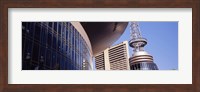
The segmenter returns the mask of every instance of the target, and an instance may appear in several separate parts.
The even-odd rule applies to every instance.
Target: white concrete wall
[[[109,60],[109,56],[108,49],[109,51],[108,47],[105,51],[104,49],[104,54],[105,66],[105,70],[110,70],[110,64]]]

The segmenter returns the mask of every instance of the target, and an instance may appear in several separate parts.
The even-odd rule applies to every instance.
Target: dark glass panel
[[[61,60],[60,62],[61,66],[60,64],[61,68],[60,66],[61,70],[63,70],[65,69],[64,65],[65,67],[65,59],[61,54]]]
[[[57,50],[60,51],[61,51],[61,41],[59,36],[58,39],[59,37],[58,41],[58,45]]]
[[[23,57],[22,69],[25,70],[23,69],[28,70],[30,69],[31,62],[30,64],[32,53],[32,49],[33,45],[32,47],[32,41],[27,39],[26,39],[24,43],[25,46],[23,52],[22,53],[24,54]]]
[[[136,71],[137,70],[138,70],[137,64],[134,65]]]
[[[47,38],[48,47],[51,47],[52,38],[52,34],[48,33],[48,40]]]
[[[155,66],[153,62],[152,65],[152,69],[155,69]]]
[[[74,57],[75,59],[74,50],[72,50],[72,61],[74,65],[75,60]]]
[[[40,40],[40,36],[41,28],[39,25],[36,25],[35,28],[35,32],[34,36],[35,40],[39,40],[38,41]]]
[[[135,70],[137,70],[137,67],[135,63],[134,66]]]
[[[58,26],[58,33],[61,34],[61,23],[59,23]]]
[[[56,42],[57,40],[55,34],[53,37],[53,49],[56,49]]]
[[[51,60],[51,52],[48,48],[46,55],[46,66],[50,68]]]
[[[29,34],[30,37],[30,32],[29,31],[34,29],[34,26],[32,24],[34,23],[30,22],[25,22],[26,26],[25,24],[26,34]]]
[[[27,22],[22,22],[22,26],[26,27]]]
[[[138,70],[138,64],[135,64],[136,70]]]
[[[38,64],[34,62],[32,62],[30,68],[32,70],[38,70]]]
[[[65,49],[66,52],[66,56],[68,53],[67,52],[68,48],[68,44],[64,45],[66,46],[66,51]]]
[[[26,39],[25,42],[25,50],[24,50],[26,55],[27,53],[31,54],[32,50],[32,48],[33,44],[32,46],[33,42],[30,40]]]
[[[140,71],[141,67],[141,63],[138,63],[139,69]]]
[[[61,69],[60,66],[60,61],[57,61],[56,59],[56,70],[60,70]],[[58,58],[58,53],[57,56]]]
[[[24,51],[25,47],[24,49],[25,45],[25,37],[22,37],[22,55],[24,58],[24,53],[25,53]]]
[[[46,51],[45,47],[41,46],[40,45],[40,49],[39,62],[39,68],[40,70],[44,70],[45,69],[44,66],[46,57],[45,56]]]
[[[43,27],[42,26],[41,35],[41,44],[46,45],[47,43],[47,28]]]
[[[65,62],[65,69],[68,70],[68,65],[69,61],[68,63],[68,58],[64,58],[66,59]]]
[[[135,70],[135,66],[133,65],[131,66],[133,70]]]
[[[74,60],[74,64],[76,67],[78,62],[77,61],[77,55],[75,51]]]
[[[38,62],[39,49],[39,44],[35,43],[34,44],[32,56],[32,60],[34,60],[34,62]]]
[[[49,28],[50,26],[52,29],[53,25],[52,27],[52,22],[49,22],[48,26],[49,24]]]
[[[69,29],[65,28],[65,32],[66,34],[65,35],[67,41],[68,38],[68,30]]]
[[[80,63],[79,63],[81,67],[82,70],[82,67],[83,63],[82,65],[83,60],[82,53],[80,53]],[[81,51],[82,51],[82,50],[81,49]]]
[[[158,70],[158,66],[156,64],[155,67],[156,65],[156,70]]]
[[[153,63],[150,63],[150,69],[153,69],[154,67]]]
[[[35,24],[34,22],[25,22],[26,25],[25,28],[27,36],[31,38],[33,37],[35,26],[34,28]]]
[[[67,58],[63,56],[63,60],[64,58],[63,63],[63,69],[67,70],[65,69],[67,69],[67,65],[68,61],[67,63]]]
[[[76,70],[75,64],[73,62],[72,69],[72,70]]]
[[[54,22],[54,30],[57,31],[57,22]]]
[[[40,56],[39,54],[40,59],[42,56],[45,63],[45,58],[46,48],[42,46],[40,48]]]
[[[35,24],[37,23],[32,22],[28,23],[30,24],[29,29],[29,35],[33,37],[35,29]]]
[[[61,35],[62,33],[62,38],[65,38],[66,34],[65,31],[66,33],[66,26],[62,25],[61,27],[62,31]]]
[[[158,70],[157,66],[154,62],[152,65],[153,65],[154,70]]]
[[[52,52],[52,64],[51,62],[52,69],[56,69],[58,66],[56,64],[56,60],[57,62],[56,57],[56,52]]]
[[[68,69],[71,70],[72,70],[72,65],[73,65],[71,61],[71,59],[68,63]]]
[[[26,25],[27,23],[26,22],[22,22],[22,36],[26,34]]]
[[[75,51],[77,47],[76,40],[77,42],[77,40],[76,36],[77,38],[76,33],[77,33],[75,29],[74,32],[74,43],[75,41],[74,46]]]
[[[74,31],[72,31],[72,45],[75,46],[74,41],[74,37],[75,39],[74,35]]]
[[[60,62],[62,59],[60,55],[60,54],[57,53],[57,59],[56,63],[59,64],[59,69],[61,69],[60,66],[61,68],[61,63]]]

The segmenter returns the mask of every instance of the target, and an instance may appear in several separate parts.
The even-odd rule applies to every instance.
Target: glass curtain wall
[[[80,34],[70,22],[22,22],[22,70],[86,70],[90,69],[90,65],[89,64],[85,65],[85,61],[90,62],[88,61],[92,58],[89,53],[89,49],[88,46],[83,38]]]

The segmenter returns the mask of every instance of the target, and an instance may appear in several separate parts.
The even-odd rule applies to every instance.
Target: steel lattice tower
[[[130,34],[131,38],[129,42],[129,46],[133,48],[134,54],[133,52],[132,57],[129,58],[129,61],[131,70],[158,70],[158,69],[157,65],[153,62],[153,57],[144,50],[144,47],[147,43],[147,39],[143,38],[140,31],[139,24],[136,22],[131,22],[130,29]]]

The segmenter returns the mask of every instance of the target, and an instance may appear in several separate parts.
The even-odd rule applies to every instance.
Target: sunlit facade
[[[130,70],[129,62],[128,43],[129,42],[125,41],[121,43],[116,45],[109,48],[108,48],[102,52],[96,55],[95,58],[95,62],[96,66],[95,64],[97,70]]]
[[[153,62],[153,56],[152,56],[145,51],[137,51],[139,52],[135,52],[132,57],[131,56],[129,60],[130,62],[130,69],[133,70],[158,70],[158,69],[157,65]]]

